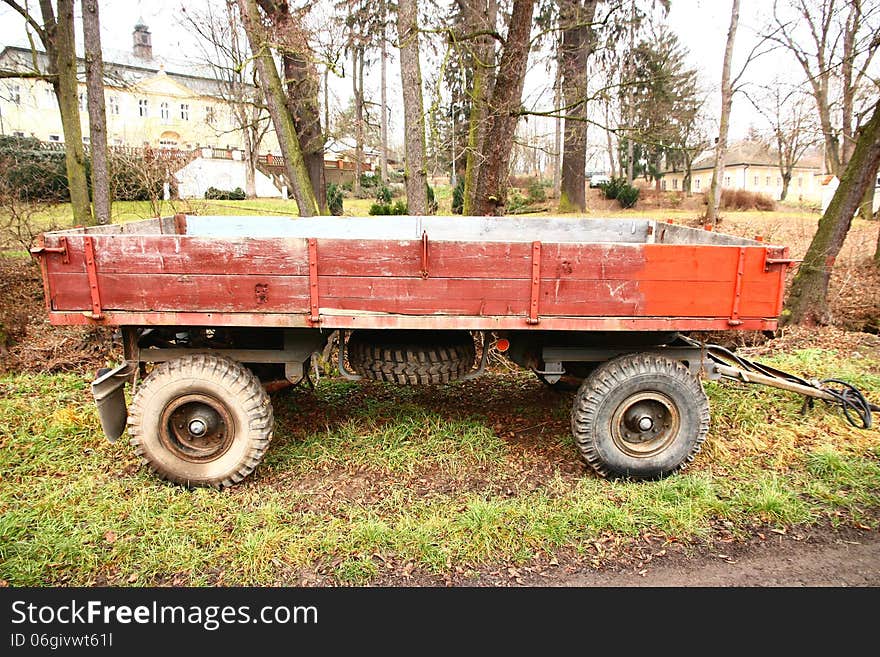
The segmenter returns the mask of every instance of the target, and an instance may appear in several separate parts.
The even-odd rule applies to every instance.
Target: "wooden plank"
[[[309,302],[308,276],[239,276],[155,274],[110,274],[98,271],[98,280],[105,309],[137,311],[298,312],[307,310]],[[515,279],[434,279],[382,277],[318,276],[318,294],[321,313],[324,309],[411,314],[527,315],[530,296],[530,281]],[[728,317],[733,290],[731,282],[686,281],[671,285],[666,281],[593,281],[556,280],[542,282],[540,288],[541,316],[661,316],[665,315]],[[57,310],[84,310],[90,307],[89,286],[85,274],[55,274],[52,288],[53,308]],[[777,298],[776,281],[751,281],[747,296],[743,298],[740,314],[744,316],[768,316],[773,314]]]

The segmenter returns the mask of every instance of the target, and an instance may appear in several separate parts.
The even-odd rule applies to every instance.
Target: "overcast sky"
[[[189,52],[197,57],[197,49],[193,44],[193,39],[179,21],[180,0],[102,0],[100,6],[102,23],[102,45],[109,56],[113,50],[130,50],[132,40],[131,33],[137,18],[142,17],[152,32],[154,54],[175,59],[186,58]],[[709,113],[717,116],[719,101],[717,90],[720,86],[720,77],[725,41],[730,18],[730,0],[672,0],[667,23],[690,52],[691,63],[700,73],[701,81],[710,92]],[[739,30],[737,36],[736,50],[741,60],[754,44],[758,33],[766,22],[770,2],[766,0],[742,0]],[[800,80],[803,76],[796,63],[783,53],[773,53],[749,68],[744,80],[754,83],[766,83],[778,76]],[[759,125],[761,120],[745,97],[737,96],[734,101],[730,138],[744,137],[751,122]],[[4,5],[0,5],[0,44],[24,43],[23,23],[14,12]],[[546,87],[548,75],[542,63],[533,67],[527,79],[526,95],[535,98],[538,89]],[[400,88],[399,84],[398,59],[389,63],[389,105],[399,107]],[[332,79],[331,99],[344,106],[350,96],[350,80]],[[402,112],[390,111],[393,141],[399,142],[402,134]],[[368,93],[378,98],[379,73],[377,64],[368,73]],[[200,3],[196,0],[192,0],[185,5],[195,9]],[[326,11],[332,11],[332,4],[325,3]]]

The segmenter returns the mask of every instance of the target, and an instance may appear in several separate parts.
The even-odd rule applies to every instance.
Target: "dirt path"
[[[880,532],[857,531],[834,532],[823,530],[808,535],[776,536],[735,549],[706,551],[702,554],[690,557],[678,554],[653,562],[640,571],[592,571],[577,573],[546,583],[559,586],[622,586],[631,587],[648,586],[665,587],[699,586],[716,587],[780,586],[791,587],[814,586],[880,586]]]

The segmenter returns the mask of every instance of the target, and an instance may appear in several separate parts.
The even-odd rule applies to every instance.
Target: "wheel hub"
[[[234,425],[231,415],[224,404],[212,396],[200,393],[194,393],[179,397],[170,403],[164,410],[160,423],[160,438],[167,448],[180,458],[193,462],[205,462],[217,459],[229,448],[234,437]]]
[[[672,399],[662,393],[655,391],[645,391],[628,396],[613,413],[611,431],[613,440],[622,451],[631,456],[645,458],[652,456],[660,452],[672,443],[679,431],[681,422],[680,414]]]

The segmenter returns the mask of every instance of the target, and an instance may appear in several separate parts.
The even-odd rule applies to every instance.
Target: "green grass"
[[[609,557],[597,545],[621,550],[647,532],[684,542],[711,540],[719,520],[741,536],[765,524],[780,528],[824,522],[876,524],[880,505],[880,442],[877,431],[855,431],[836,413],[817,408],[802,417],[797,397],[760,388],[723,384],[708,384],[714,420],[706,448],[688,471],[659,482],[604,481],[581,469],[564,419],[571,398],[548,391],[526,374],[494,375],[477,381],[424,390],[322,379],[314,393],[298,388],[274,396],[278,420],[275,443],[255,476],[229,491],[189,490],[162,482],[140,469],[126,441],[109,444],[101,437],[85,375],[18,375],[0,379],[0,577],[13,585],[285,584],[328,580],[353,586],[381,580],[384,573],[417,571],[442,575],[519,564],[565,549],[591,560]],[[880,362],[839,357],[833,351],[805,350],[771,359],[774,365],[820,376],[833,372],[857,382],[872,398],[880,398]]]

